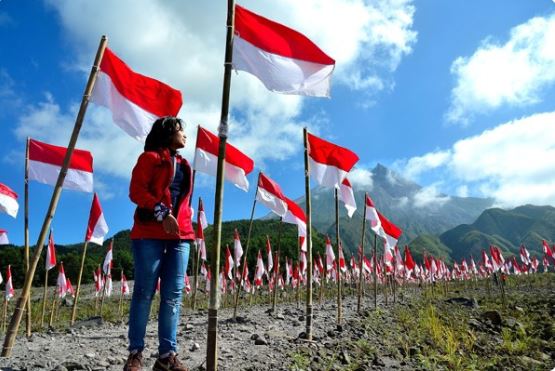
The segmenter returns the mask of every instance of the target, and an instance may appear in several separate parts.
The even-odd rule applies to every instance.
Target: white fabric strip
[[[195,154],[194,165],[193,164],[195,170],[206,173],[213,176],[216,176],[217,170],[217,165],[218,157],[210,153],[199,148],[196,148]],[[229,181],[239,188],[247,192],[249,187],[249,183],[244,170],[226,162],[225,165],[225,179]]]
[[[331,188],[339,186],[343,180],[347,176],[347,172],[338,168],[334,166],[323,164],[315,161],[309,156],[310,176],[319,184]]]
[[[39,182],[55,186],[61,168],[57,166],[33,160],[29,160],[29,179],[38,181]],[[63,188],[68,189],[92,193],[93,191],[93,173],[89,172],[72,169],[68,169],[63,185]]]
[[[0,193],[0,211],[4,212],[10,216],[16,219],[18,211],[19,207],[17,200],[5,194]]]

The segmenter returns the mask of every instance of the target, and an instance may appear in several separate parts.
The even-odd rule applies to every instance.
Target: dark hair
[[[166,116],[158,119],[154,122],[150,131],[146,138],[144,149],[144,151],[152,151],[169,147],[173,135],[184,127],[182,120],[176,117],[170,116]]]

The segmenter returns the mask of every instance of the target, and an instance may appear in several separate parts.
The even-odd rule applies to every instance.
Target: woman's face
[[[174,134],[171,141],[170,145],[170,149],[175,150],[177,150],[181,148],[184,148],[186,143],[186,136],[182,127],[180,124],[177,124],[177,130]]]

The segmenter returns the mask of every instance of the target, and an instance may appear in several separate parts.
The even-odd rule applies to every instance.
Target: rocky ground
[[[337,307],[333,297],[319,305],[315,297],[314,340],[309,342],[298,337],[304,330],[304,304],[299,309],[295,303],[280,304],[275,314],[268,313],[269,304],[257,304],[240,310],[240,317],[237,322],[231,321],[232,309],[221,309],[219,313],[219,350],[218,365],[220,370],[336,370],[399,369],[404,370],[427,369],[493,369],[552,370],[555,364],[555,295],[553,283],[515,286],[507,289],[507,304],[503,306],[499,294],[470,286],[451,287],[447,295],[437,286],[433,296],[416,288],[407,288],[398,293],[396,303],[384,304],[384,296],[378,295],[378,311],[373,310],[373,299],[370,295],[363,300],[363,314],[356,315],[356,297],[345,296],[343,309],[344,317],[343,326],[336,328]],[[0,367],[5,370],[120,370],[127,355],[126,324],[122,322],[104,322],[97,317],[78,322],[71,328],[33,334],[32,338],[18,337],[11,358],[0,358]],[[207,313],[203,309],[193,312],[185,307],[178,333],[181,359],[193,370],[204,370],[206,353]],[[145,352],[147,370],[151,367],[157,354],[157,335],[155,320],[148,325]]]

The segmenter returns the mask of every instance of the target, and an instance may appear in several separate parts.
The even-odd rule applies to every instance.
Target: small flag
[[[8,238],[7,231],[2,229],[0,229],[0,245],[5,245],[9,244],[9,240]]]
[[[274,181],[265,175],[260,171],[256,196],[256,200],[261,202],[276,214],[283,217],[287,211],[287,203],[286,198],[283,194],[279,185]]]
[[[46,252],[45,266],[47,271],[55,267],[57,263],[56,262],[56,253],[52,230],[50,230],[48,245]]]
[[[341,183],[339,189],[338,195],[340,199],[344,202],[344,205],[347,211],[347,215],[351,218],[357,208],[353,190],[352,186],[346,176]]]
[[[98,197],[96,193],[94,193],[93,200],[91,206],[90,214],[85,239],[87,241],[95,243],[101,246],[103,245],[105,235],[108,233],[108,226],[105,219]]]
[[[5,291],[5,299],[8,301],[13,297],[15,293],[12,281],[11,269],[11,265],[8,265],[7,269]]]
[[[16,193],[4,184],[0,183],[0,212],[4,212],[10,216],[16,218],[18,211],[19,207],[18,200],[17,202],[18,197]]]
[[[113,240],[114,239],[110,240],[110,244],[107,252],[104,259],[103,266],[103,270],[104,274],[109,276],[112,267],[113,253]]]

